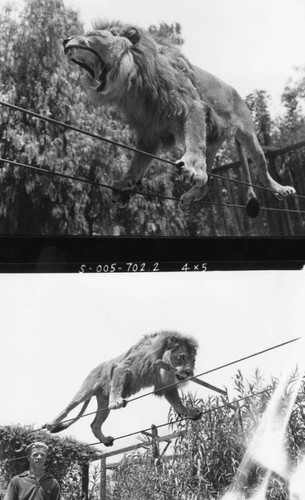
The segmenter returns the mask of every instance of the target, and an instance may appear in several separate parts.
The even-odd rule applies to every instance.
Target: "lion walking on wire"
[[[178,392],[177,384],[181,385],[186,382],[189,377],[193,376],[196,356],[198,345],[194,338],[171,331],[165,331],[145,336],[125,353],[113,359],[102,363],[91,371],[74,397],[61,413],[52,421],[44,426],[54,434],[67,428],[79,419],[84,413],[92,397],[95,396],[97,401],[97,412],[91,425],[92,431],[96,438],[106,446],[111,446],[114,440],[113,436],[105,436],[102,431],[102,426],[111,410],[118,409],[126,405],[127,398],[145,388],[153,387],[157,396],[164,396],[173,407],[179,415],[193,419],[200,418],[202,411],[196,407],[186,407],[182,402]],[[81,403],[83,407],[75,418],[65,420],[69,413]],[[172,368],[169,372],[161,367],[158,361],[163,361]]]
[[[207,194],[208,173],[212,167],[215,155],[225,139],[234,138],[240,159],[245,171],[246,183],[252,184],[247,154],[257,167],[262,185],[272,191],[279,200],[296,193],[292,186],[283,186],[274,180],[268,170],[267,162],[263,151],[256,136],[250,111],[235,89],[206,71],[191,64],[178,48],[168,43],[157,43],[147,31],[130,25],[125,25],[119,22],[105,22],[99,21],[94,24],[94,29],[83,35],[72,36],[63,42],[65,52],[70,59],[85,70],[81,81],[90,99],[96,106],[113,105],[122,111],[137,137],[137,149],[155,156],[161,147],[170,147],[177,139],[184,143],[185,151],[182,157],[176,163],[183,181],[192,187],[180,197],[181,205],[186,208],[194,201],[199,200]],[[151,162],[151,157],[136,151],[125,175],[113,184],[113,200],[127,203],[134,189],[139,186],[144,175]],[[259,214],[259,204],[252,185],[247,187],[246,206],[248,215],[254,217]]]

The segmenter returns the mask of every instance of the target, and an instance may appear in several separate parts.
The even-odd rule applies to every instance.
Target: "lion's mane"
[[[162,359],[164,352],[169,349],[172,350],[179,346],[184,347],[190,359],[195,359],[198,347],[198,343],[193,337],[184,335],[175,331],[163,331],[149,335],[146,335],[126,353],[125,358],[132,358],[131,372],[133,376],[136,376],[136,381],[133,377],[133,382],[141,383],[142,386],[152,385],[156,388],[158,388],[163,384],[158,369],[156,369],[156,361]],[[158,396],[163,394],[159,391]]]
[[[160,129],[160,122],[174,118],[183,123],[195,99],[199,99],[196,87],[196,79],[192,65],[176,46],[166,43],[158,44],[148,32],[140,28],[136,28],[139,34],[139,40],[127,49],[122,45],[122,37],[131,38],[131,34],[135,27],[115,22],[102,21],[98,20],[93,26],[95,30],[108,30],[114,35],[120,35],[120,51],[114,42],[110,55],[110,63],[112,84],[116,90],[114,96],[115,104],[122,108],[132,126],[136,128],[146,123],[149,128]],[[124,64],[121,63],[128,49],[128,60],[124,59]]]

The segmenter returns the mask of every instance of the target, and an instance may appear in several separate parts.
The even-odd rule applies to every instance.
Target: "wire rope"
[[[292,339],[270,347],[235,360],[222,365],[216,367],[188,378],[187,381],[192,381],[193,379],[201,377],[214,372],[244,361],[278,348],[285,346],[296,341],[300,340],[300,336],[296,338]],[[171,388],[176,387],[181,384],[185,382],[185,381],[178,381],[174,383],[156,389],[134,397],[129,399],[127,403],[133,402],[137,400],[141,399],[147,396],[156,394],[158,392]],[[110,408],[107,407],[81,415],[78,419],[84,418],[88,416],[95,415],[100,412],[108,410]],[[60,423],[66,423],[71,422],[75,420],[75,418],[71,418],[60,421]],[[31,430],[32,433],[34,433],[45,429],[45,426],[40,428]]]
[[[84,134],[89,136],[103,141],[138,153],[143,154],[157,160],[171,165],[177,168],[179,168],[176,162],[158,156],[125,144],[104,137],[98,134],[93,133],[49,117],[44,116],[35,112],[28,110],[19,106],[14,105],[1,100],[0,99],[0,104],[16,111],[22,112],[36,118],[44,120],[56,125],[58,125],[74,131],[80,133]],[[230,182],[234,182],[243,185],[250,186],[256,189],[264,190],[273,193],[273,190],[264,186],[248,183],[245,181],[234,179],[211,172],[207,175]],[[305,199],[305,195],[294,194],[293,196],[301,199]],[[303,141],[301,144],[303,148]]]
[[[252,394],[235,399],[222,405],[217,406],[210,408],[202,413],[202,416],[206,414],[214,412],[224,408],[228,406],[233,407],[231,406],[235,404],[252,398],[265,393],[269,392],[273,389],[271,388],[265,389]],[[114,438],[115,441],[136,435],[142,433],[151,431],[151,427],[146,428],[126,434],[118,436],[119,437]],[[188,420],[194,420],[189,417],[184,417],[175,420],[154,426],[156,429],[161,428]],[[22,459],[27,458],[26,454],[25,456],[11,458],[5,460],[8,462]],[[92,443],[87,443],[83,446],[89,447],[98,445],[103,444],[100,442],[96,442]],[[42,428],[35,431],[45,430]]]
[[[68,179],[78,182],[82,182],[91,185],[114,190],[113,186],[96,181],[92,181],[88,179],[43,168],[31,165],[1,157],[0,158],[0,162],[6,163],[12,166],[25,168],[36,172]],[[164,200],[167,200],[179,202],[179,198],[171,196],[163,195],[158,194],[160,193],[143,191],[133,190],[131,194],[147,197],[152,197]],[[220,206],[229,208],[246,209],[245,205],[229,203],[211,202],[205,202],[199,199],[196,203],[207,206]],[[260,206],[260,210],[305,214],[305,211],[293,209]]]

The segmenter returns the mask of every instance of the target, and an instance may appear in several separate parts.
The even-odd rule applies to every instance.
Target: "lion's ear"
[[[140,37],[139,31],[134,27],[129,27],[121,32],[121,36],[123,36],[130,40],[132,44],[136,44],[139,41]]]
[[[177,347],[178,342],[179,344],[177,337],[173,335],[173,336],[170,337],[166,339],[166,348],[170,350],[174,349],[174,347]]]

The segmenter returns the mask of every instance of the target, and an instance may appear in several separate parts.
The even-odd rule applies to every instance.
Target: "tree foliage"
[[[76,12],[65,7],[62,0],[29,0],[21,14],[15,17],[12,8],[7,8],[2,11],[0,19],[1,34],[0,47],[0,57],[3,63],[0,69],[1,83],[1,99],[8,102],[117,141],[128,144],[134,144],[133,138],[124,120],[111,110],[100,111],[90,105],[79,83],[80,70],[65,59],[62,48],[62,40],[74,33],[82,32],[82,25]],[[184,231],[184,221],[176,217],[172,202],[161,203],[153,197],[136,196],[127,209],[121,210],[111,204],[111,190],[37,173],[3,164],[0,174],[4,194],[0,203],[0,230],[7,234],[58,234],[157,235],[168,234],[177,235]],[[0,118],[1,157],[11,159],[42,168],[88,179],[93,182],[111,185],[114,180],[123,174],[131,157],[130,153],[111,145],[8,109],[3,106]],[[153,176],[147,180],[147,189],[162,194],[171,194],[172,183],[167,181],[163,166],[156,165]],[[161,27],[162,37],[168,28],[174,38],[178,38],[179,26],[164,26]]]
[[[14,476],[28,469],[29,465],[25,451],[27,445],[36,440],[45,442],[49,447],[48,458],[46,464],[46,469],[56,477],[60,484],[61,489],[64,498],[68,498],[72,500],[80,500],[82,493],[82,476],[84,468],[88,466],[89,462],[98,458],[100,454],[93,448],[71,438],[62,438],[56,437],[45,431],[39,431],[34,433],[32,427],[26,427],[18,425],[0,426],[0,469],[1,473],[8,481]]]
[[[295,79],[290,78],[282,94],[281,98],[285,111],[282,121],[278,124],[279,130],[279,140],[288,142],[294,142],[303,140],[305,131],[305,117],[304,113],[305,109],[305,67],[301,68],[297,68],[295,72]]]
[[[269,146],[271,141],[271,117],[269,109],[270,100],[270,96],[266,92],[261,90],[262,91],[256,91],[250,94],[246,98],[246,103],[250,110],[251,111],[257,135],[261,145]]]

